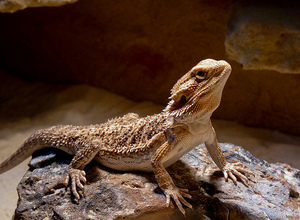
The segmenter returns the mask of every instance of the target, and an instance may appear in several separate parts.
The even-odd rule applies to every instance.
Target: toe
[[[231,173],[233,172],[228,172],[229,177],[231,178],[235,185],[237,185],[237,178]]]

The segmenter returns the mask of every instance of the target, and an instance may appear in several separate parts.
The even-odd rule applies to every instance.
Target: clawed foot
[[[239,162],[235,163],[227,163],[225,167],[224,166],[223,171],[226,183],[228,180],[228,176],[233,181],[236,186],[237,184],[237,180],[236,176],[237,177],[241,179],[244,180],[245,184],[248,185],[248,178],[243,174],[241,173],[246,173],[254,176],[256,175],[252,172],[244,168],[246,166],[241,163],[242,162]]]
[[[70,167],[67,171],[66,176],[64,180],[64,185],[67,186],[69,185],[69,181],[71,180],[71,191],[74,196],[79,200],[80,198],[80,196],[77,190],[77,188],[82,191],[83,191],[84,186],[82,185],[86,184],[86,182],[85,171],[77,169],[71,168]]]
[[[186,201],[183,197],[185,197],[191,199],[192,197],[189,193],[188,195],[188,191],[189,190],[185,189],[178,188],[175,186],[168,187],[170,188],[164,190],[164,192],[166,196],[166,203],[168,208],[170,203],[170,198],[172,198],[175,202],[180,211],[185,215],[185,211],[183,208],[181,203],[182,203],[186,206],[192,209],[192,205]]]

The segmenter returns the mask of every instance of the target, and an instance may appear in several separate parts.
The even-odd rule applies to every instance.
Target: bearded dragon
[[[224,86],[231,72],[231,66],[226,62],[207,59],[200,62],[178,80],[171,90],[170,102],[161,113],[139,118],[138,114],[130,113],[122,117],[113,119],[101,124],[82,126],[56,126],[39,130],[30,136],[12,156],[0,164],[0,173],[5,172],[23,161],[38,149],[52,147],[60,149],[74,156],[66,171],[64,178],[64,183],[67,187],[70,181],[72,195],[80,199],[79,191],[83,191],[86,180],[84,168],[93,159],[103,165],[118,171],[138,171],[153,172],[160,188],[162,189],[166,197],[166,204],[169,208],[171,197],[181,212],[186,214],[182,204],[190,208],[193,206],[184,198],[192,198],[187,189],[177,188],[165,168],[176,162],[183,155],[198,145],[204,142],[211,157],[223,173],[226,181],[231,178],[236,185],[238,177],[247,183],[248,179],[244,174],[254,174],[246,169],[239,163],[227,163],[217,140],[210,118],[214,110],[219,106]]]

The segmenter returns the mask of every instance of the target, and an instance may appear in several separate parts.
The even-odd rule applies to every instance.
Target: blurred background
[[[227,60],[231,65],[233,70],[224,90],[221,105],[213,115],[213,123],[220,142],[230,142],[243,147],[259,158],[272,162],[283,162],[299,168],[300,142],[300,98],[300,4],[296,1],[238,1],[222,0],[162,1],[141,0],[137,1],[119,0],[115,1],[101,0],[51,0],[35,1],[1,0],[0,5],[0,65],[0,162],[9,156],[30,134],[38,129],[59,124],[73,124],[82,125],[105,122],[109,118],[120,116],[128,112],[137,112],[142,116],[160,112],[167,103],[170,89],[180,77],[201,60],[208,58]],[[10,219],[16,206],[17,196],[15,188],[27,169],[27,161],[15,169],[0,176],[0,219]]]

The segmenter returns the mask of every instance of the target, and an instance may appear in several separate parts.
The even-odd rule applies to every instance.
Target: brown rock
[[[299,9],[299,4],[287,4],[282,2],[275,4],[272,2],[262,5],[261,2],[247,3],[240,1],[240,3],[235,5],[233,12],[229,21],[229,28],[225,43],[226,50],[230,58],[242,64],[244,69],[262,70],[274,70],[283,73],[296,73],[300,74],[300,26],[299,22],[300,18]]]
[[[0,3],[0,11],[1,13],[6,12],[12,13],[18,11],[18,10],[22,10],[28,7],[42,7],[46,6],[49,7],[60,6],[65,4],[72,3],[76,2],[78,0],[37,0],[39,1],[33,0],[1,0]]]
[[[185,218],[173,204],[168,208],[165,203],[165,196],[158,186],[153,175],[144,173],[126,173],[110,170],[93,163],[86,168],[88,183],[85,187],[84,197],[78,202],[71,198],[70,189],[58,188],[52,191],[47,190],[47,187],[61,177],[66,167],[66,157],[63,153],[59,152],[60,157],[55,159],[51,155],[49,165],[43,164],[38,168],[27,172],[18,186],[19,200],[14,219],[102,219],[123,219],[127,218],[146,219],[227,219],[229,215],[231,219],[296,219],[300,214],[300,171],[285,164],[270,164],[265,161],[261,161],[254,157],[248,152],[239,147],[229,144],[221,144],[228,160],[240,160],[250,168],[257,175],[251,178],[249,188],[239,182],[236,186],[230,181],[225,183],[222,174],[211,161],[207,155],[207,151],[201,145],[187,154],[180,161],[167,168],[177,186],[189,189],[192,197],[189,201],[193,206],[193,210],[186,208],[188,218]],[[36,158],[49,156],[46,156],[41,155]]]

